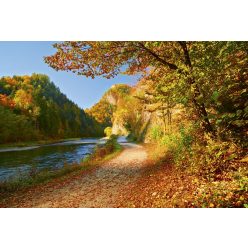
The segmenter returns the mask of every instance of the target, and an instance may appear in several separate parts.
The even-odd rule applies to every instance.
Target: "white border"
[[[20,247],[30,248],[59,247],[104,247],[108,248],[147,247],[166,247],[170,248],[175,247],[205,248],[214,247],[226,247],[224,248],[243,247],[247,242],[247,230],[242,224],[246,224],[248,220],[247,213],[245,209],[238,211],[233,209],[147,209],[61,209],[1,209],[0,213],[1,221],[0,231],[1,235],[0,245],[5,248]]]
[[[200,0],[132,0],[72,0],[68,1],[62,0],[45,0],[41,1],[27,0],[10,0],[6,1],[1,1],[0,7],[1,11],[0,18],[1,27],[0,40],[248,40],[247,23],[247,0],[210,0],[206,1]]]
[[[244,40],[248,40],[247,23],[247,0],[228,1],[212,0],[205,1],[197,0],[175,0],[171,1],[159,0],[135,0],[90,0],[86,1],[78,0],[63,1],[59,0],[45,0],[41,1],[27,0],[8,0],[0,3],[0,21],[1,25],[0,40]],[[106,247],[110,248],[133,247],[198,247],[226,247],[245,247],[247,243],[247,210],[231,209],[160,209],[82,209],[78,210],[70,209],[0,209],[0,245],[5,248],[12,247],[43,247]]]

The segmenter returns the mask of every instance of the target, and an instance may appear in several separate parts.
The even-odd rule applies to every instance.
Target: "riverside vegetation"
[[[126,135],[132,141],[142,144],[148,155],[139,179],[131,181],[124,191],[120,192],[116,206],[123,207],[248,207],[248,160],[247,156],[248,108],[248,42],[154,42],[136,41],[134,42],[61,42],[54,45],[57,50],[55,54],[45,58],[45,62],[55,69],[71,71],[80,75],[91,77],[102,76],[110,79],[121,72],[128,74],[139,74],[140,78],[135,86],[120,84],[111,87],[97,104],[84,112],[88,119],[92,121],[99,132],[109,134]],[[105,148],[96,153],[99,158],[114,150]],[[90,158],[95,160],[94,155]]]
[[[117,136],[111,135],[105,144],[97,145],[94,149],[93,153],[89,155],[82,159],[81,163],[73,164],[69,164],[71,165],[65,164],[62,168],[50,170],[50,169],[37,170],[35,167],[30,170],[29,174],[24,177],[15,177],[14,179],[3,182],[0,183],[0,196],[5,197],[14,192],[27,189],[38,185],[43,184],[55,179],[59,180],[63,180],[68,177],[82,173],[87,170],[111,159],[118,155],[121,152],[122,148],[117,141]]]

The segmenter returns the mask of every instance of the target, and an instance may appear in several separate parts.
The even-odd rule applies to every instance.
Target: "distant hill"
[[[87,114],[93,118],[100,123],[103,128],[110,126],[113,128],[113,133],[116,134],[126,134],[129,132],[128,131],[125,126],[125,123],[123,122],[118,118],[119,116],[120,111],[124,110],[123,105],[124,104],[128,101],[127,97],[129,96],[132,90],[132,87],[128,85],[124,84],[117,84],[115,85],[114,85],[107,91],[105,93],[100,100],[100,101],[90,108],[85,110]]]
[[[83,109],[80,108],[63,94],[50,80],[48,76],[40,74],[32,74],[32,76],[22,76],[4,77],[0,78],[0,143],[22,141],[26,141],[39,139],[80,137],[97,136],[102,136],[103,132],[100,125],[91,117],[86,114]]]
[[[118,84],[114,85],[108,90],[105,93],[98,103],[90,108],[85,110],[87,114],[98,121],[104,130],[105,127],[112,127],[112,133],[119,135],[127,135],[131,137],[135,140],[144,141],[150,141],[154,135],[154,132],[168,132],[173,128],[178,125],[178,121],[182,122],[184,113],[182,109],[179,105],[171,107],[168,107],[151,99],[147,98],[147,90],[141,81],[132,87],[124,84]],[[172,124],[171,117],[173,113],[173,122]]]

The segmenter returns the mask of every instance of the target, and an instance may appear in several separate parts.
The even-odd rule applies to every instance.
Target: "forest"
[[[58,52],[53,55],[46,57],[46,62],[57,70],[69,70],[75,73],[89,77],[102,76],[108,78],[115,77],[119,72],[130,74],[141,73],[141,78],[132,91],[134,96],[129,98],[129,91],[127,91],[126,98],[121,103],[119,118],[129,127],[130,135],[134,135],[135,129],[139,122],[143,124],[141,111],[150,113],[158,111],[164,121],[164,129],[159,131],[165,135],[167,131],[165,125],[165,118],[170,119],[174,109],[180,109],[185,112],[185,120],[187,119],[189,125],[194,125],[194,129],[199,135],[198,140],[216,140],[230,142],[236,146],[247,147],[247,130],[248,104],[247,99],[248,95],[247,88],[247,51],[248,47],[247,42],[62,42],[54,45]],[[109,123],[111,116],[111,108],[104,98],[89,111],[101,122]],[[125,108],[130,110],[125,115]],[[131,110],[127,105],[135,107]],[[128,65],[125,70],[123,65]],[[107,111],[101,111],[102,107]]]
[[[48,76],[39,74],[33,74],[30,76],[24,76],[2,77],[0,80],[0,143],[30,141],[52,139],[60,139],[78,137],[100,136],[103,135],[102,127],[93,119],[89,117],[86,113],[64,95],[60,91],[50,80]]]

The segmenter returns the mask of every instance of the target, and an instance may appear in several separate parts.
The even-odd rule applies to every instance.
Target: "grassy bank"
[[[104,145],[98,145],[92,154],[91,154],[84,158],[82,162],[84,165],[93,164],[98,164],[102,162],[104,162],[113,158],[120,153],[121,149],[122,151],[122,147],[117,141],[117,136],[112,135],[107,141]]]
[[[62,179],[69,176],[74,175],[87,170],[104,162],[111,159],[117,155],[121,152],[122,148],[117,142],[117,137],[111,137],[105,144],[96,146],[94,152],[90,155],[84,158],[80,164],[66,165],[59,169],[50,170],[46,169],[38,171],[36,168],[32,169],[26,177],[18,177],[14,179],[4,182],[0,183],[0,195],[4,196],[4,195],[20,190],[48,182],[54,179]]]

